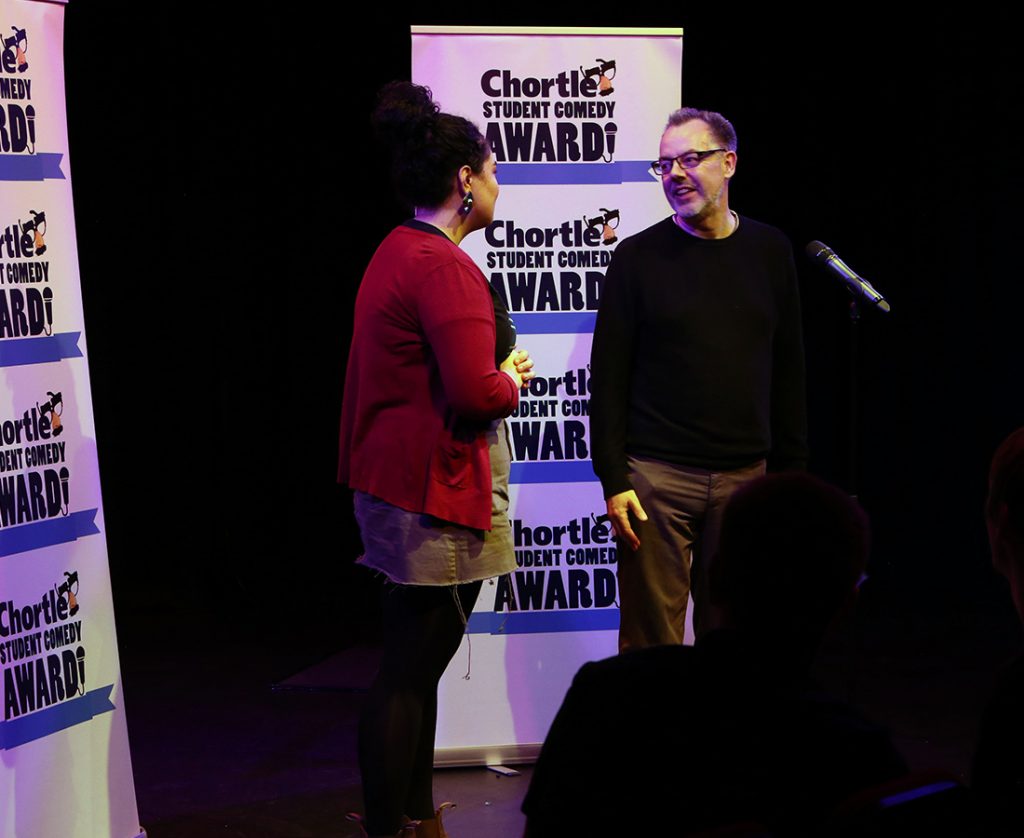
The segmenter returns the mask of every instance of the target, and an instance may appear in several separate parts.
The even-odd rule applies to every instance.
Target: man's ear
[[[723,156],[723,162],[724,176],[727,180],[735,174],[738,158],[736,151],[726,151]]]

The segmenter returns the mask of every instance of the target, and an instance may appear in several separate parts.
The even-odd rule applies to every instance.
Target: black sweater
[[[669,218],[621,242],[606,274],[592,348],[591,413],[592,460],[607,497],[629,489],[627,453],[711,470],[730,470],[767,457],[772,469],[803,468],[807,458],[803,352],[799,294],[791,246],[781,231],[743,216],[735,233],[724,239],[705,240],[685,233]]]

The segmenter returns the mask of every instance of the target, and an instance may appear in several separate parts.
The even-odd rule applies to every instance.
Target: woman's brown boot
[[[416,823],[415,832],[415,838],[448,838],[448,834],[444,827],[442,817],[442,813],[447,809],[455,808],[456,804],[451,802],[443,802],[436,811],[433,818],[423,819],[417,822],[410,821],[410,823]]]
[[[409,820],[394,834],[393,838],[412,838],[419,835],[418,831],[420,822]],[[346,814],[346,819],[357,824],[361,831],[362,838],[378,838],[377,836],[369,836],[364,825],[364,818],[357,813],[350,812]],[[378,836],[381,838],[392,838],[392,836]]]

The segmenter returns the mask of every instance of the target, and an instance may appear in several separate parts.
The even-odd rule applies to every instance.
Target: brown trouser
[[[764,460],[733,471],[716,472],[645,458],[629,456],[630,479],[649,521],[632,520],[633,529],[641,541],[636,553],[620,541],[618,552],[618,571],[620,606],[619,651],[657,645],[683,643],[687,598],[692,592],[694,603],[694,632],[698,638],[716,625],[708,594],[708,566],[717,549],[722,511],[730,495],[742,485],[766,473]]]

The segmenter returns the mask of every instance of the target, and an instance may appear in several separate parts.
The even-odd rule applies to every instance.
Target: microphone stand
[[[848,439],[848,493],[854,500],[858,499],[860,476],[859,458],[861,449],[860,435],[860,383],[859,379],[861,334],[860,323],[862,315],[860,301],[852,289],[847,287],[851,297],[848,308],[849,332]],[[838,642],[846,647],[846,665],[840,665],[840,671],[845,670],[846,699],[856,705],[859,685],[860,662],[864,659],[864,639],[862,629],[855,616],[842,633],[845,637],[837,638]]]
[[[857,499],[859,487],[859,453],[860,449],[859,438],[859,365],[860,325],[861,313],[858,301],[854,297],[849,304],[849,345],[850,349],[849,360],[849,432],[848,491],[852,498]]]

